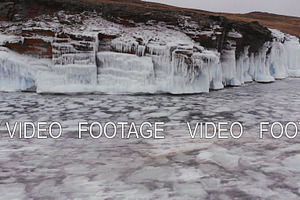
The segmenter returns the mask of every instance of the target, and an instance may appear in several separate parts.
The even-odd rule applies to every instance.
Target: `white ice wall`
[[[234,41],[236,34],[232,36],[232,45],[220,53],[211,50],[207,50],[181,35],[176,35],[182,39],[176,42],[172,42],[171,33],[164,36],[169,39],[164,42],[157,37],[154,43],[149,40],[147,44],[137,45],[131,52],[129,48],[133,41],[132,36],[126,36],[127,40],[122,45],[123,40],[119,39],[114,42],[113,46],[121,51],[128,51],[128,53],[104,52],[97,53],[97,64],[83,64],[51,65],[51,60],[36,59],[26,56],[22,56],[7,50],[0,49],[0,90],[25,90],[36,87],[38,92],[100,92],[113,93],[142,92],[146,93],[167,92],[177,94],[207,92],[211,89],[221,89],[225,86],[237,86],[251,81],[264,82],[270,82],[290,76],[300,77],[300,48],[299,39],[276,30],[271,30],[274,36],[274,41],[265,43],[258,53],[249,53],[247,46],[236,60]],[[147,32],[148,35],[146,39],[153,37],[154,32]],[[164,33],[160,33],[161,38]]]
[[[97,70],[98,76],[98,85],[97,90],[101,92],[107,92],[111,93],[118,92],[116,93],[135,92],[149,92],[153,91],[153,86],[155,79],[155,74],[151,57],[139,57],[135,55],[123,53],[107,52],[99,52],[97,55],[99,65]]]
[[[97,54],[98,62],[98,85],[97,89],[102,92],[141,92],[145,93],[164,92],[177,94],[188,93],[192,93],[209,92],[210,87],[214,89],[223,89],[221,71],[218,57],[214,52],[208,51],[193,53],[193,48],[189,46],[182,46],[170,55],[170,46],[165,47],[166,49],[158,51],[153,47],[148,57],[139,57],[136,55],[122,53],[106,52],[101,52]]]
[[[282,79],[290,76],[295,77],[300,77],[300,48],[299,39],[293,36],[288,35],[281,32],[277,30],[271,29],[274,39],[272,42],[266,42],[258,53],[249,53],[248,47],[245,48],[243,53],[240,55],[239,59],[236,59],[234,48],[231,50],[223,50],[221,58],[222,62],[223,78],[223,83],[226,85],[230,85],[234,86],[248,82],[253,80],[259,82],[272,82],[276,79]]]
[[[68,65],[56,65],[44,71],[40,71],[37,75],[36,81],[37,87],[37,93],[65,93],[88,92],[93,92],[97,84],[97,70],[95,65],[79,65],[72,64]]]
[[[36,81],[37,73],[46,69],[49,64],[50,64],[51,60],[40,59],[40,60],[17,54],[9,51],[5,49],[1,49],[0,52],[0,91],[20,91],[35,90],[36,86]]]

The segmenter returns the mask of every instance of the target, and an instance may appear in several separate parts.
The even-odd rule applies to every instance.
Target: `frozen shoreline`
[[[99,16],[92,16],[84,21],[79,27],[68,26],[64,27],[54,21],[46,24],[42,15],[36,28],[30,28],[33,22],[29,20],[21,29],[35,31],[42,30],[56,33],[54,37],[39,36],[52,50],[52,58],[35,58],[28,55],[21,55],[3,47],[0,50],[0,91],[35,91],[39,93],[113,93],[153,93],[189,94],[207,92],[211,90],[220,90],[227,86],[240,86],[246,83],[254,81],[262,83],[268,83],[280,79],[300,76],[300,46],[299,39],[274,29],[270,29],[274,40],[263,43],[261,48],[256,52],[251,52],[251,46],[245,46],[242,51],[237,49],[236,44],[245,37],[235,30],[229,30],[224,48],[219,52],[215,49],[207,49],[198,42],[196,42],[185,33],[176,29],[170,29],[161,24],[151,26],[141,25],[134,27],[127,27],[107,21]],[[35,39],[8,35],[0,33],[2,46],[6,41],[15,44],[15,40],[21,44]],[[221,34],[219,25],[211,26],[212,31],[201,31],[196,33],[204,37]],[[61,29],[65,32],[75,34],[66,38],[55,32]],[[67,17],[66,13],[60,12],[61,17]],[[100,42],[99,37],[109,37]],[[183,19],[188,23],[188,19]]]

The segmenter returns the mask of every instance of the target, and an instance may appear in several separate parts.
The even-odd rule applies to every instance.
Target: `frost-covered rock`
[[[21,23],[8,21],[0,23],[0,45],[8,48],[0,48],[0,90],[33,90],[41,93],[48,92],[95,92],[118,93],[136,92],[151,93],[164,92],[178,94],[208,92],[212,89],[218,90],[228,86],[239,86],[251,81],[264,82],[270,82],[288,77],[300,77],[300,46],[298,38],[273,29],[268,30],[257,23],[230,22],[219,16],[200,16],[196,14],[187,15],[182,13],[171,12],[170,18],[164,13],[159,13],[159,16],[145,15],[136,18],[134,14],[132,19],[116,18],[94,12],[83,12],[75,14],[63,10],[48,14],[40,15],[35,18],[30,18]],[[161,16],[167,17],[164,21],[159,20]],[[127,12],[136,12],[131,10]]]

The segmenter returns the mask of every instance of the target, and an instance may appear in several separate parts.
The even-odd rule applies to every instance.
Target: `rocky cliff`
[[[86,1],[80,0],[29,0],[4,0],[0,5],[0,19],[13,22],[23,21],[29,18],[33,18],[42,14],[55,15],[57,11],[63,10],[72,13],[80,13],[86,11],[97,12],[100,16],[109,21],[126,26],[131,27],[139,26],[141,23],[146,24],[151,22],[151,25],[163,23],[170,29],[174,29],[179,30],[186,34],[196,42],[201,42],[204,47],[217,49],[220,51],[225,48],[228,37],[228,33],[233,29],[243,34],[243,40],[238,40],[237,49],[239,52],[246,46],[250,45],[250,51],[255,52],[262,46],[261,44],[272,39],[271,32],[266,28],[255,22],[247,23],[239,21],[232,21],[218,15],[208,15],[200,14],[196,11],[171,7],[161,6],[136,0],[129,1],[115,0],[106,1],[104,0],[90,0]],[[63,23],[73,23],[78,24],[80,21],[59,21]],[[212,32],[212,34],[198,34],[203,31]],[[213,28],[217,26],[220,27],[219,29]]]
[[[300,46],[297,38],[262,26],[256,22],[233,21],[221,16],[195,10],[183,9],[135,0],[130,1],[114,0],[53,0],[4,0],[0,5],[0,44],[2,48],[0,52],[0,84],[2,91],[6,88],[26,90],[36,90],[40,92],[71,92],[75,91],[126,92],[160,92],[183,93],[206,92],[210,89],[220,89],[227,85],[237,86],[249,81],[269,82],[275,79],[298,75]],[[27,59],[25,64],[20,58]]]

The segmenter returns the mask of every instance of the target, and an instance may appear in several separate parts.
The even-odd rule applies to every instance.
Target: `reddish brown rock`
[[[37,57],[52,58],[52,47],[50,42],[45,41],[41,39],[35,39],[25,38],[23,44],[21,41],[17,42],[11,42],[13,43],[7,42],[4,46],[6,47],[21,54],[25,54],[35,56]]]
[[[56,37],[59,38],[65,38],[63,39],[68,38],[69,38],[67,34],[63,32],[58,32],[60,33],[57,33]]]
[[[93,46],[90,45],[90,43],[79,42],[81,43],[77,44],[79,43],[75,44],[72,44],[72,45],[76,50],[81,51],[93,51],[94,47],[93,49]]]
[[[99,41],[106,39],[114,39],[118,37],[116,35],[112,35],[101,33],[99,33],[98,36]]]
[[[65,35],[73,40],[78,41],[94,41],[95,39],[94,37],[82,35],[68,34],[66,33]]]
[[[50,30],[40,29],[34,29],[30,30],[22,30],[22,34],[20,34],[24,37],[30,37],[35,35],[42,36],[54,37],[56,33]]]

